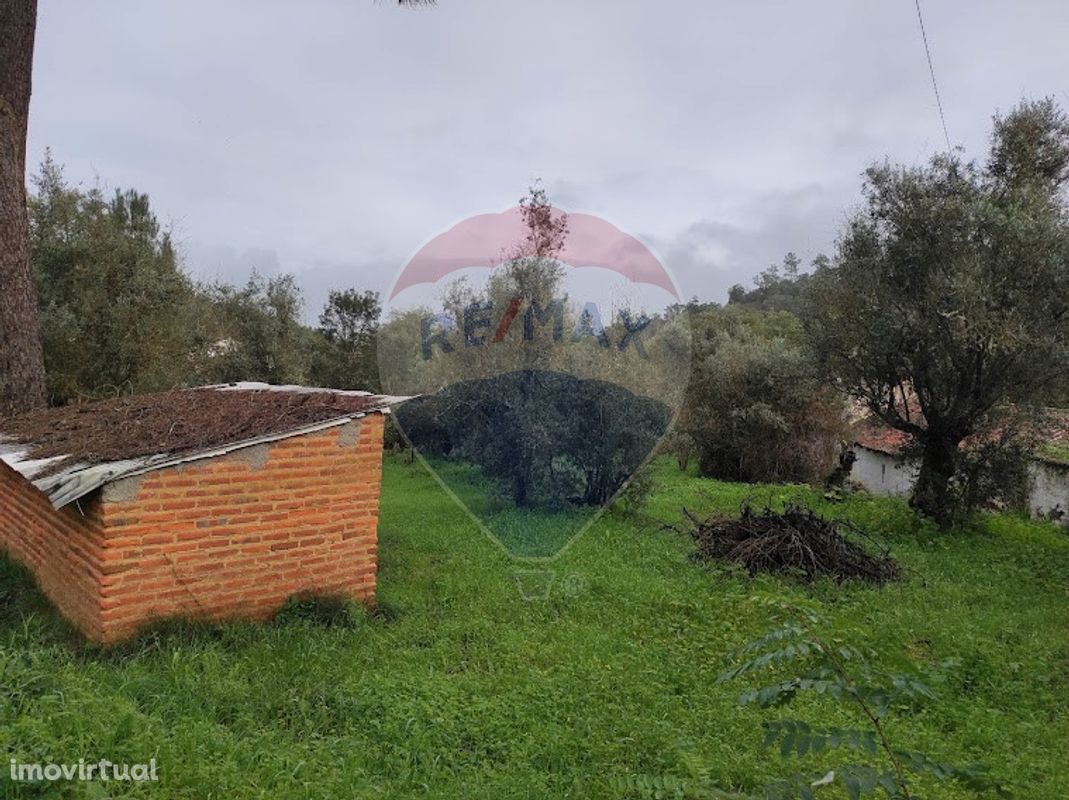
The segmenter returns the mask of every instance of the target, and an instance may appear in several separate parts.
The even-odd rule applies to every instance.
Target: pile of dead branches
[[[739,518],[716,517],[703,521],[684,508],[683,512],[691,527],[690,532],[697,546],[696,556],[699,560],[728,562],[744,566],[752,576],[758,573],[794,574],[809,582],[819,577],[830,577],[839,582],[855,579],[878,585],[897,579],[901,570],[887,549],[851,523],[826,520],[812,510],[799,505],[790,504],[780,513],[769,507],[757,511],[749,505],[744,505]],[[876,550],[875,555],[869,553],[862,545],[863,540]]]

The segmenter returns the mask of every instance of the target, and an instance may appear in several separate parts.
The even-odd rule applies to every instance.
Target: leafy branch
[[[781,757],[805,756],[843,748],[871,756],[882,756],[887,765],[883,768],[849,763],[809,777],[798,775],[768,785],[764,793],[766,800],[788,800],[795,797],[807,800],[822,788],[838,783],[852,800],[880,790],[892,800],[916,800],[910,788],[911,775],[926,775],[939,780],[952,780],[979,795],[989,793],[1008,798],[1010,793],[999,783],[988,778],[983,765],[958,766],[933,759],[926,754],[894,747],[884,723],[891,711],[936,698],[932,689],[914,675],[889,672],[874,665],[861,649],[815,633],[823,621],[811,610],[790,608],[792,618],[740,649],[732,658],[733,665],[720,676],[721,683],[773,669],[785,670],[791,665],[804,667],[800,673],[744,692],[739,699],[740,705],[755,704],[763,708],[786,706],[802,692],[810,692],[847,703],[860,711],[868,727],[844,728],[812,725],[802,720],[784,719],[763,722],[765,748],[778,746]]]
[[[938,760],[922,752],[900,748],[893,743],[884,723],[892,711],[911,708],[936,697],[932,689],[915,675],[892,672],[878,667],[862,649],[816,633],[824,622],[811,610],[787,607],[791,618],[739,649],[729,659],[731,665],[717,680],[721,684],[774,670],[777,680],[744,691],[739,697],[739,705],[756,705],[762,708],[780,708],[789,704],[803,691],[844,703],[858,711],[864,722],[859,728],[819,725],[796,719],[765,720],[762,748],[777,748],[782,758],[801,758],[846,751],[859,755],[864,763],[845,762],[810,774],[799,772],[766,784],[757,795],[726,791],[717,787],[709,769],[687,762],[688,777],[630,775],[616,780],[617,788],[631,797],[692,799],[809,800],[837,785],[852,800],[880,793],[890,800],[918,800],[910,782],[918,776],[953,782],[979,796],[1012,797],[1003,785],[989,777],[986,766],[979,764],[961,766]],[[783,611],[784,606],[768,601]]]

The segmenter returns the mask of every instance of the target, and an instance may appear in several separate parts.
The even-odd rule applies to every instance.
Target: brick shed
[[[90,639],[104,643],[122,639],[152,620],[177,616],[199,618],[264,618],[297,593],[341,595],[373,604],[376,582],[376,548],[384,415],[399,397],[244,383],[129,397],[32,412],[0,421],[0,547],[32,571],[40,587],[60,611]]]

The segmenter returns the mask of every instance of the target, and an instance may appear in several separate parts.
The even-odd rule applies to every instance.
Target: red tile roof
[[[854,443],[868,449],[892,455],[898,455],[913,439],[910,435],[892,428],[880,420],[870,415],[861,419],[854,424]],[[1045,409],[1046,415],[1037,438],[1045,444],[1069,445],[1069,409]]]

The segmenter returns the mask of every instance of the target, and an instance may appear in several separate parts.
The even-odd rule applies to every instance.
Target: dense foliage
[[[486,378],[458,382],[433,395],[412,400],[395,410],[398,423],[414,446],[425,454],[473,462],[506,483],[513,503],[518,506],[561,506],[570,502],[598,506],[612,498],[651,452],[669,423],[668,409],[657,401],[635,395],[616,384],[538,370],[524,370]]]
[[[960,519],[959,510],[986,504],[1018,504],[1027,479],[1023,460],[1031,444],[1017,434],[1030,405],[1057,403],[1069,394],[1069,230],[1063,186],[1069,173],[1069,122],[1051,102],[1026,103],[996,123],[989,159],[983,167],[944,155],[922,168],[873,167],[866,183],[867,208],[851,221],[834,261],[818,255],[806,274],[794,253],[759,274],[751,291],[734,286],[727,307],[693,302],[649,319],[642,346],[606,357],[597,337],[557,337],[554,330],[577,328],[580,306],[561,295],[558,256],[568,233],[567,217],[557,217],[540,187],[520,202],[530,231],[481,290],[459,282],[445,296],[445,311],[462,321],[472,308],[503,308],[520,296],[547,316],[537,324],[526,315],[510,337],[492,347],[457,347],[448,359],[425,360],[417,348],[422,309],[379,323],[379,296],[353,289],[332,292],[315,329],[303,323],[303,300],[292,276],[252,276],[244,286],[198,285],[190,279],[143,193],[69,187],[50,156],[43,163],[30,199],[33,265],[38,282],[52,402],[233,380],[258,380],[349,388],[380,389],[378,355],[404,386],[383,387],[405,395],[516,370],[568,373],[617,385],[683,409],[662,444],[685,469],[693,452],[704,475],[737,480],[817,482],[829,476],[849,435],[842,391],[859,398],[884,422],[915,437],[923,465],[915,496],[916,506],[945,522]],[[575,452],[554,465],[530,446],[515,460],[482,455],[474,462],[500,471],[514,498],[605,498],[618,489],[615,470],[581,466]],[[624,341],[618,319],[598,335]],[[568,429],[585,446],[591,432]],[[670,372],[663,365],[677,362],[691,368]]]
[[[168,388],[187,380],[194,367],[191,330],[194,319],[194,287],[179,267],[169,236],[161,230],[145,195],[133,191],[117,192],[109,201],[98,188],[86,191],[66,185],[58,166],[47,156],[35,181],[36,192],[30,198],[31,254],[38,290],[50,397],[56,402],[64,402],[81,396]]]
[[[689,309],[692,328],[693,363],[691,381],[677,427],[688,438],[677,446],[694,446],[702,474],[731,480],[812,482],[824,479],[833,468],[846,433],[842,398],[820,378],[815,359],[795,314],[784,311],[762,313],[745,308],[694,305]]]
[[[32,262],[37,282],[50,398],[56,404],[97,396],[164,390],[180,386],[238,380],[315,384],[339,388],[377,388],[377,370],[374,353],[380,308],[376,294],[351,290],[332,292],[316,330],[304,324],[302,295],[291,275],[265,277],[254,273],[244,286],[195,284],[183,269],[168,232],[161,227],[146,195],[132,190],[117,191],[108,199],[102,190],[68,185],[59,166],[46,154],[29,199]]]
[[[314,343],[311,332],[301,324],[302,303],[299,291],[291,275],[267,278],[254,273],[243,288],[217,284],[206,288],[198,300],[204,312],[200,326],[198,372],[209,382],[260,380],[277,384],[303,383],[307,381]]]
[[[664,315],[620,309],[603,321],[595,303],[583,304],[569,297],[565,285],[567,268],[560,259],[569,233],[569,217],[551,206],[544,190],[536,185],[518,204],[523,230],[483,282],[461,277],[445,286],[439,314],[423,308],[392,314],[380,332],[384,388],[392,394],[424,395],[396,410],[398,426],[424,454],[468,462],[505,485],[504,494],[518,507],[600,506],[619,492],[638,465],[651,455],[685,389],[690,364],[689,333],[685,314]],[[422,346],[433,323],[440,328],[438,344]]]
[[[376,359],[376,345],[382,308],[378,292],[351,290],[332,290],[319,319],[320,344],[313,356],[311,371],[313,384],[337,388],[368,390],[378,388],[379,381]]]

